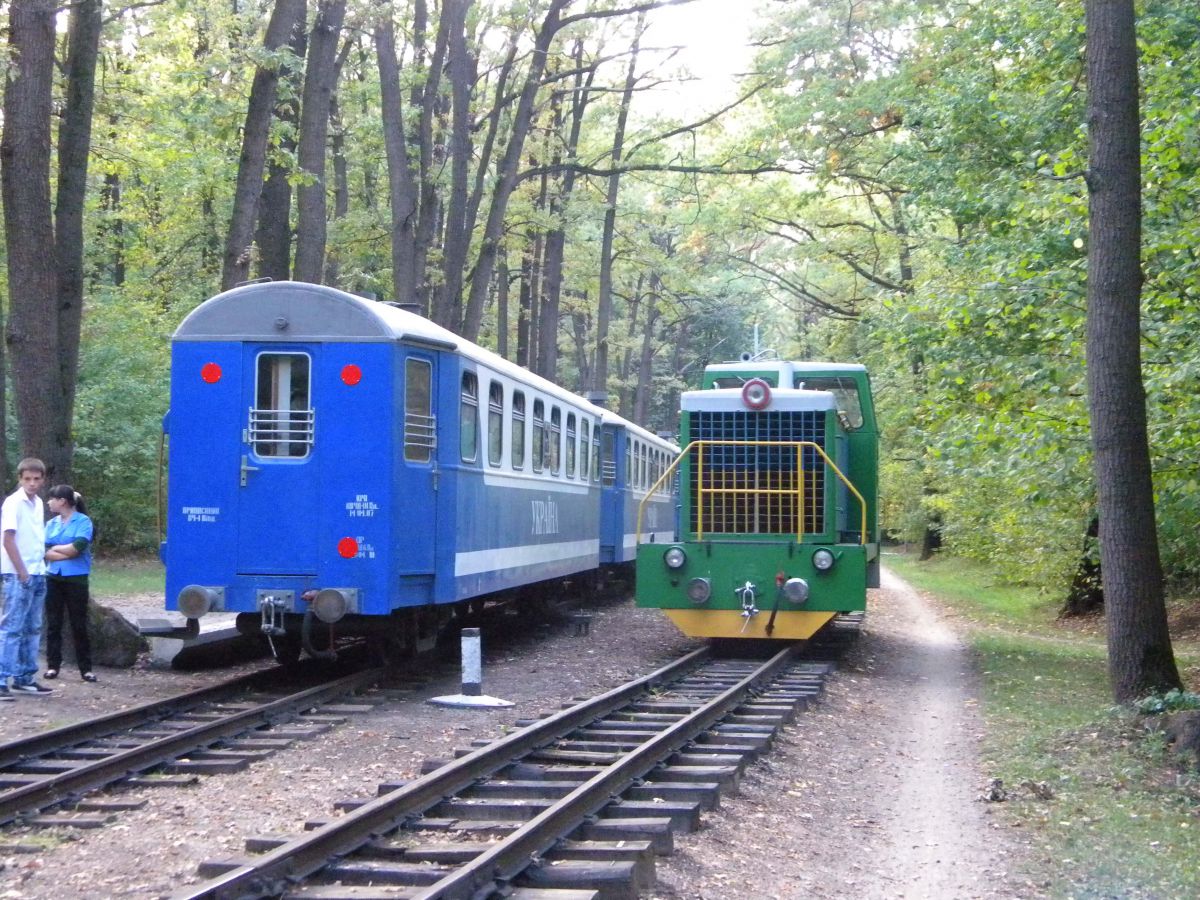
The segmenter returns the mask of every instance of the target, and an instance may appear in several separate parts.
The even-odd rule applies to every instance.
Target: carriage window
[[[579,472],[581,480],[587,481],[589,478],[590,467],[589,466],[590,434],[589,423],[587,419],[580,419],[580,425],[581,431],[579,452],[580,456]]]
[[[460,398],[460,454],[463,462],[473,462],[477,458],[478,442],[478,393],[477,378],[474,373],[467,372],[462,375],[462,384]]]
[[[523,392],[515,391],[513,395],[512,410],[511,459],[513,469],[523,469],[525,458],[525,397]]]
[[[534,472],[542,472],[544,464],[545,437],[544,404],[542,400],[535,400],[533,410],[533,431],[532,464]]]
[[[420,462],[430,461],[435,443],[435,424],[432,415],[432,365],[426,360],[411,358],[405,362],[405,383],[404,456],[407,461]]]
[[[601,459],[600,438],[601,434],[601,430],[598,424],[593,428],[592,476],[593,482],[600,482]]]
[[[552,475],[558,475],[560,468],[561,440],[562,434],[561,413],[559,407],[552,407],[551,411],[549,441],[548,445],[549,455],[549,467]]]
[[[576,453],[577,448],[576,417],[574,413],[568,413],[567,417],[566,432],[566,447],[565,476],[568,478],[574,478],[575,473]]]
[[[499,382],[491,381],[489,389],[488,438],[488,454],[489,464],[493,466],[500,466],[502,461],[502,432],[504,412],[503,397],[503,387]]]
[[[310,379],[310,361],[308,355],[297,353],[263,353],[258,356],[255,403],[249,414],[249,438],[255,454],[267,458],[303,458],[309,456],[314,438],[314,411],[311,406]]]

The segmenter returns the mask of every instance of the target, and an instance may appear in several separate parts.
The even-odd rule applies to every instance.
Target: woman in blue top
[[[89,586],[88,579],[91,567],[91,545],[94,533],[92,520],[85,514],[81,496],[69,485],[57,485],[49,490],[47,506],[56,516],[47,522],[45,535],[47,571],[46,615],[47,629],[46,653],[48,666],[44,678],[57,679],[62,662],[62,636],[64,612],[69,616],[79,670],[84,681],[95,682],[97,677],[92,673],[91,650],[87,627]]]

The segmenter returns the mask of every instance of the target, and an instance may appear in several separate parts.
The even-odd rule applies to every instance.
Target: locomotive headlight
[[[677,570],[683,567],[687,560],[687,556],[684,550],[679,547],[672,547],[665,551],[663,557],[665,565],[670,569]]]
[[[823,548],[815,551],[812,556],[812,563],[814,568],[819,571],[824,572],[830,570],[833,566],[835,562],[835,558],[832,552]]]
[[[796,605],[800,605],[806,602],[809,596],[809,585],[803,579],[794,577],[786,580],[782,586],[782,591],[785,598],[788,602]]]
[[[192,584],[184,587],[178,595],[178,608],[185,617],[191,619],[197,619],[220,605],[221,593],[219,589]]]
[[[698,577],[688,581],[686,588],[686,592],[689,599],[694,605],[702,605],[708,602],[711,596],[712,591],[710,579]]]

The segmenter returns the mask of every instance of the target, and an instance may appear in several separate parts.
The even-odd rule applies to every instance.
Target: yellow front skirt
[[[776,614],[772,633],[768,636],[765,629],[771,617],[770,611],[761,611],[746,619],[738,610],[721,610],[665,609],[664,611],[681,631],[688,636],[710,638],[767,638],[785,640],[803,640],[811,637],[838,614],[830,611],[780,611]]]

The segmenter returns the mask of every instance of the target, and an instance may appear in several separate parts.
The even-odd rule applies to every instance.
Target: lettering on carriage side
[[[531,500],[532,516],[532,534],[537,535],[545,535],[558,534],[560,531],[557,504],[554,500],[548,499],[544,501],[540,500]]]
[[[364,536],[359,536],[355,538],[358,544],[358,552],[355,557],[358,559],[375,559],[376,555],[376,551],[372,544],[366,542]]]
[[[354,500],[346,502],[345,508],[349,517],[359,517],[370,518],[374,517],[379,508],[378,504],[371,500],[368,494],[357,494]]]
[[[187,523],[195,522],[214,523],[218,520],[220,513],[220,507],[183,506],[181,509]]]

